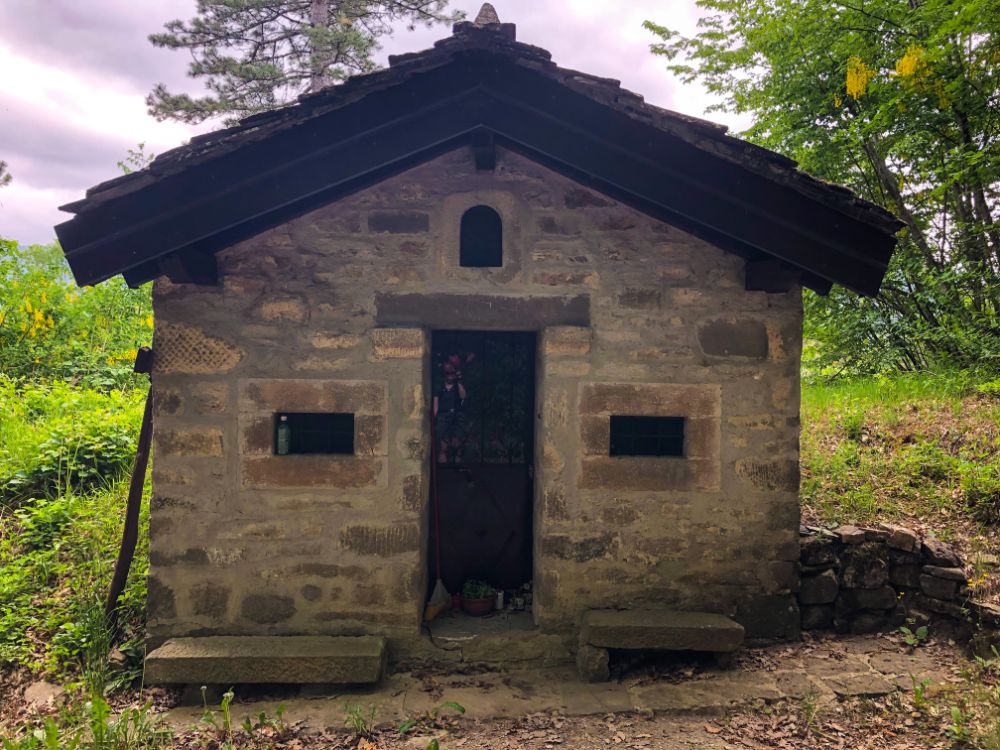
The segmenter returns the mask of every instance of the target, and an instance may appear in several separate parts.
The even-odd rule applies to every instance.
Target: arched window
[[[460,265],[466,267],[502,267],[502,223],[500,215],[489,206],[479,205],[466,210],[461,219],[460,234]]]

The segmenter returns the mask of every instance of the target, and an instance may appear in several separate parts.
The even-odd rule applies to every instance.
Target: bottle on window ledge
[[[276,453],[279,455],[287,455],[290,451],[291,429],[285,414],[279,417],[279,423],[277,429],[277,438]]]

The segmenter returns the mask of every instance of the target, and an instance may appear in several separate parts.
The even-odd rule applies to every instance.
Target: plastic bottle
[[[290,451],[291,429],[285,414],[279,417],[279,423],[277,429],[277,438],[276,453],[279,455],[287,455]]]

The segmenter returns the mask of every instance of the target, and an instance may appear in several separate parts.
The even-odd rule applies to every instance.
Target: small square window
[[[275,455],[295,454],[354,454],[354,413],[277,413],[275,420]]]
[[[613,415],[610,419],[610,456],[673,456],[682,457],[684,453],[684,417],[636,416],[623,416]]]

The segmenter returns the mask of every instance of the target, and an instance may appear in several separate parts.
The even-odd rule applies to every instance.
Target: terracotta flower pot
[[[495,597],[477,598],[467,598],[463,596],[461,601],[463,611],[472,616],[483,616],[490,613],[494,609]]]

